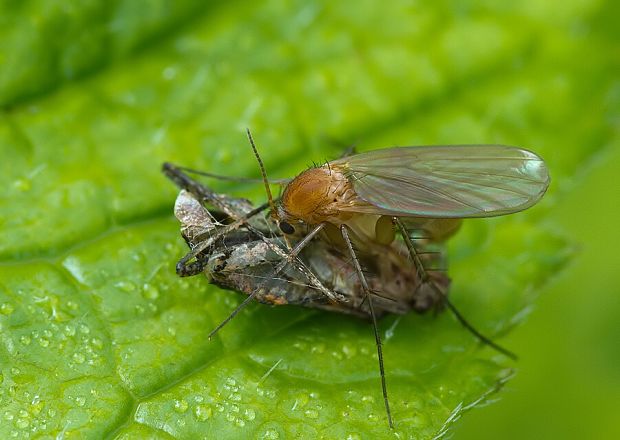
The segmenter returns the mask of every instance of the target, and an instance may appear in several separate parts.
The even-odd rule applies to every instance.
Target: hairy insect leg
[[[378,329],[376,317],[372,302],[370,290],[349,236],[346,225],[343,224],[340,228],[342,236],[345,242],[352,259],[353,264],[355,268],[367,302],[373,324],[374,333],[375,337],[378,356],[381,380],[383,396],[389,425],[392,429],[394,428],[389,404],[385,375],[382,348],[382,341]]]
[[[208,338],[210,339],[225,325],[231,320],[256,297],[261,290],[266,285],[269,280],[277,275],[285,269],[287,265],[293,263],[299,254],[304,248],[323,228],[325,225],[322,223],[318,225],[299,242],[291,251],[272,271],[266,278],[266,281],[262,283],[252,291],[242,303],[237,306],[229,316],[225,319],[213,330],[209,333]]]
[[[419,288],[431,288],[439,295],[443,302],[450,310],[460,323],[481,342],[486,345],[505,355],[514,360],[518,358],[516,354],[494,342],[489,338],[480,333],[472,324],[468,322],[452,303],[447,296],[432,279],[423,264],[413,242],[410,237],[406,228],[402,221],[397,217],[393,217],[393,220],[397,226],[402,236],[413,262],[421,282]]]

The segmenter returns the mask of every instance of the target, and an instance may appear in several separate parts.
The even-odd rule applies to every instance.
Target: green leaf
[[[375,2],[237,2],[205,7],[202,2],[82,2],[69,7],[42,1],[0,3],[0,171],[0,437],[237,438],[380,438],[393,436],[385,420],[372,330],[368,323],[352,318],[293,307],[249,306],[211,342],[205,335],[239,303],[242,295],[218,290],[201,278],[178,279],[173,266],[186,249],[171,213],[176,190],[158,171],[165,160],[224,174],[253,177],[259,174],[242,132],[251,126],[271,177],[289,177],[309,163],[337,156],[346,144],[357,143],[359,149],[400,144],[503,143],[531,147],[549,161],[554,185],[539,207],[508,218],[468,221],[450,246],[453,303],[483,332],[497,339],[523,320],[535,301],[538,287],[560,270],[570,257],[571,245],[544,219],[567,187],[564,181],[610,140],[613,129],[613,85],[606,53],[615,42],[606,37],[604,6],[586,2],[495,4],[468,2],[392,2],[377,9]],[[481,345],[447,313],[436,316],[387,317],[381,321],[388,386],[396,428],[402,437],[433,438],[444,436],[464,412],[489,400],[518,366]],[[215,183],[214,188],[262,199],[261,187]],[[599,115],[582,110],[601,107],[609,117],[602,124]],[[592,150],[562,147],[580,143],[596,146]],[[594,37],[579,31],[583,28],[599,29]]]

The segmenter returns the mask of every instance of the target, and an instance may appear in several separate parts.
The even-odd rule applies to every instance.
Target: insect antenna
[[[514,360],[518,358],[516,354],[494,342],[490,339],[482,334],[471,325],[449,300],[447,296],[431,279],[420,258],[419,252],[416,249],[402,221],[397,217],[393,217],[394,222],[398,227],[404,240],[421,280],[422,284],[429,283],[431,287],[442,299],[442,300],[461,324],[481,342],[486,345],[505,355]]]
[[[340,228],[342,236],[346,244],[352,259],[356,271],[365,294],[365,300],[367,300],[370,313],[372,319],[380,370],[382,389],[389,427],[392,429],[394,428],[388,398],[383,359],[382,344],[377,324],[377,321],[372,302],[370,290],[365,277],[363,273],[358,259],[355,252],[347,230],[347,226],[343,224]]]
[[[266,171],[263,163],[258,152],[249,128],[246,128],[247,135],[251,146],[260,168],[261,173],[266,192],[268,198],[268,202],[273,216],[277,216],[277,212],[275,206],[267,177]]]
[[[209,172],[193,169],[193,168],[178,166],[177,168],[183,171],[188,173],[211,178],[224,181],[229,181],[241,183],[263,183],[263,179],[241,177],[235,176],[227,176]],[[283,178],[281,179],[269,179],[269,183],[274,184],[280,184],[280,185],[289,183],[292,180],[287,178]]]

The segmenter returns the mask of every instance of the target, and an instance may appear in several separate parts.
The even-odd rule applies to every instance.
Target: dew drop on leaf
[[[4,303],[0,305],[0,313],[7,316],[13,313],[14,309],[14,307],[9,303]]]
[[[152,300],[157,299],[159,296],[159,291],[156,287],[151,284],[147,283],[146,282],[143,286],[142,291],[142,295],[145,299]]]
[[[210,406],[204,405],[197,405],[194,409],[194,414],[195,416],[198,421],[205,421],[210,418],[211,418],[212,414],[212,410]]]
[[[181,399],[179,400],[175,400],[174,403],[174,410],[178,413],[185,413],[187,410],[189,405],[188,404],[185,400]]]
[[[266,440],[276,440],[280,438],[278,431],[271,429],[267,429],[263,434],[262,438]]]
[[[250,408],[249,408],[245,410],[244,413],[245,418],[249,421],[254,420],[256,415],[254,410]]]
[[[42,337],[37,339],[39,340],[38,341],[40,346],[45,348],[49,346],[50,342],[49,339]]]
[[[309,409],[304,412],[305,416],[309,418],[314,419],[318,418],[319,415],[318,411],[317,411],[313,409]]]
[[[30,424],[29,420],[25,418],[21,418],[17,420],[15,424],[17,428],[23,429],[27,428]]]

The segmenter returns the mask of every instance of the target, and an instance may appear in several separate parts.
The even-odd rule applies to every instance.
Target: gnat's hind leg
[[[397,216],[392,219],[399,229],[414,265],[420,279],[420,284],[418,289],[432,289],[441,298],[443,303],[447,306],[460,323],[478,339],[479,341],[512,359],[516,360],[518,356],[509,350],[497,344],[487,337],[483,335],[470,324],[456,308],[437,284],[430,275],[428,271],[424,266],[409,234],[402,221]]]

